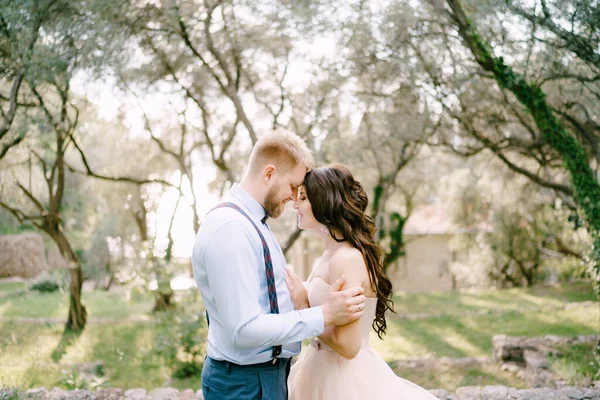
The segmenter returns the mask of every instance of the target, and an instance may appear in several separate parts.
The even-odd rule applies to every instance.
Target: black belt
[[[209,357],[210,361],[215,364],[221,366],[230,370],[233,369],[241,369],[245,370],[256,369],[272,369],[279,368],[285,366],[290,362],[290,358],[277,358],[275,361],[271,360],[266,362],[255,364],[242,365],[234,363],[229,361],[223,360],[216,360]]]

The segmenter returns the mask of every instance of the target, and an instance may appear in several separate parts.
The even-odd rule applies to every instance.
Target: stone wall
[[[0,389],[0,400],[14,400],[18,399],[29,400],[204,400],[201,391],[185,390],[180,391],[172,388],[162,388],[148,392],[143,389],[103,389],[95,391],[84,390],[66,391],[55,388],[50,391],[43,389],[32,389],[25,392],[19,392],[14,389]],[[590,388],[564,387],[560,389],[539,388],[519,390],[502,386],[488,386],[484,387],[461,387],[453,394],[441,389],[435,389],[429,391],[441,400],[600,400],[600,388]]]
[[[509,371],[525,382],[528,387],[554,387],[559,388],[566,383],[554,376],[550,369],[549,355],[560,355],[560,347],[570,345],[586,343],[594,343],[598,342],[598,336],[594,335],[570,337],[548,336],[531,338],[523,337],[512,337],[504,335],[497,335],[492,338],[494,360],[501,365],[502,370]],[[583,385],[592,384],[591,380],[587,382],[579,382]]]
[[[593,342],[597,340],[597,335],[570,337],[547,336],[535,338],[513,337],[498,335],[493,337],[493,358],[474,358],[452,359],[448,358],[419,360],[399,360],[396,364],[415,369],[432,367],[441,363],[449,367],[476,367],[489,363],[499,363],[508,369],[513,368],[515,373],[523,373],[522,379],[533,388],[520,390],[502,386],[468,387],[460,387],[453,394],[441,389],[434,389],[429,391],[441,400],[600,400],[600,381],[589,382],[589,387],[577,387],[565,386],[553,378],[547,368],[546,356],[557,351],[557,347],[564,345]],[[203,400],[202,391],[180,390],[172,388],[162,388],[150,391],[143,389],[133,389],[125,390],[116,388],[93,391],[85,390],[67,391],[56,388],[49,390],[42,388],[20,392],[15,389],[0,389],[0,400],[15,400],[19,399],[30,400]]]

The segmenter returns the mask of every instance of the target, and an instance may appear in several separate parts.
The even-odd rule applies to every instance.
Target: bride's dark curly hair
[[[372,326],[381,339],[386,332],[387,327],[385,313],[388,309],[393,312],[392,292],[392,285],[385,273],[383,265],[384,254],[382,248],[373,240],[376,229],[373,219],[365,213],[368,203],[368,197],[361,183],[356,181],[348,168],[340,164],[333,165],[317,168],[307,172],[304,181],[305,191],[310,202],[315,219],[328,228],[332,238],[338,242],[347,241],[362,253],[365,261],[370,279],[371,286],[377,297],[376,315]],[[342,237],[336,237],[336,233]]]

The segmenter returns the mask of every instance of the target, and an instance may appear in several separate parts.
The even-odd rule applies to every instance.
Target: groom
[[[254,147],[243,180],[232,187],[225,201],[209,212],[197,233],[192,258],[194,274],[209,319],[208,348],[202,374],[202,388],[205,400],[220,399],[261,399],[276,400],[287,399],[287,382],[291,357],[299,354],[302,340],[320,335],[327,325],[344,325],[362,316],[364,308],[364,289],[357,287],[339,291],[344,282],[343,277],[333,284],[328,301],[322,306],[295,311],[285,282],[284,271],[286,263],[282,250],[267,223],[269,218],[280,218],[288,201],[294,199],[308,169],[314,166],[312,154],[302,139],[290,132],[274,132],[261,138]]]

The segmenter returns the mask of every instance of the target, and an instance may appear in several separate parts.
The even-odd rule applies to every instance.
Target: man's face
[[[269,217],[273,218],[277,218],[281,216],[288,201],[295,201],[298,193],[298,188],[302,185],[306,171],[306,167],[303,165],[296,165],[296,166],[276,177],[275,181],[269,190],[265,198],[264,207]]]

